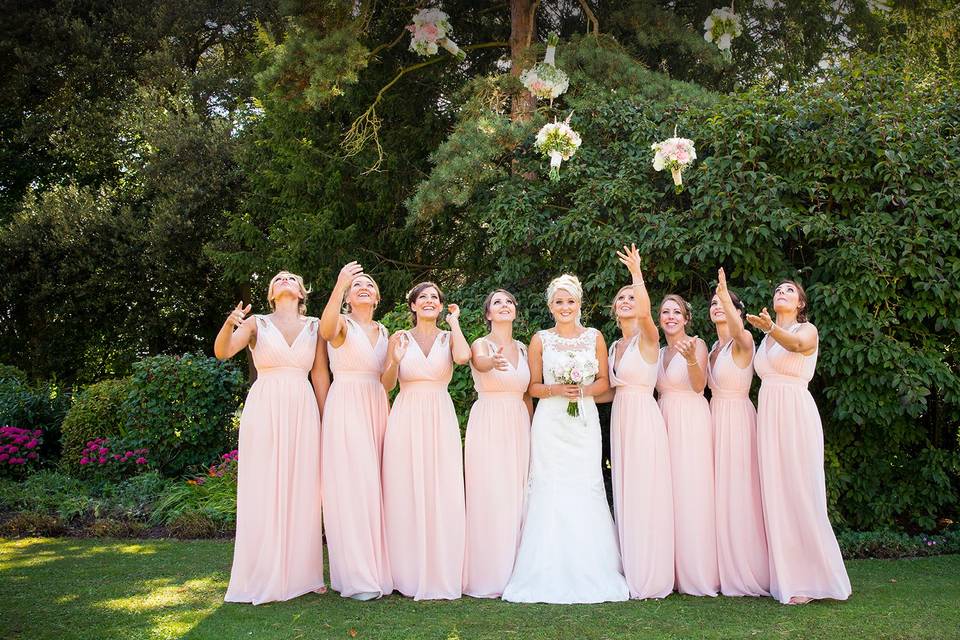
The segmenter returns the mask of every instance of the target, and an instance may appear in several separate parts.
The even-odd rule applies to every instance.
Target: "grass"
[[[784,607],[768,599],[670,597],[666,600],[578,606],[520,605],[466,598],[452,602],[416,602],[397,596],[363,604],[333,594],[304,596],[293,601],[257,606],[223,603],[233,546],[229,541],[109,540],[29,538],[0,541],[0,637],[6,640],[81,639],[294,639],[303,638],[436,639],[513,638],[518,639],[686,638],[786,638],[854,640],[858,638],[927,638],[941,640],[960,637],[960,555],[901,560],[859,560],[847,562],[855,594],[845,603],[825,602],[799,607]]]

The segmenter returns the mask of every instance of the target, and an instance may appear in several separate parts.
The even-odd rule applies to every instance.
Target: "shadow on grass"
[[[452,639],[497,638],[580,640],[586,638],[833,638],[960,638],[960,556],[893,561],[855,561],[848,564],[856,595],[846,603],[824,602],[801,607],[784,607],[767,598],[698,598],[674,595],[664,600],[581,606],[520,605],[467,598],[450,602],[416,602],[396,595],[366,603],[340,598],[336,593],[310,594],[288,602],[257,606],[223,603],[233,545],[222,541],[136,541],[31,539],[0,542],[0,638],[28,640],[89,638],[97,640],[147,638],[231,639],[236,638],[301,638]]]

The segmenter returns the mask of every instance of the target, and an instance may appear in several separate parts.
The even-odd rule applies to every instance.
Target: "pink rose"
[[[30,452],[27,457],[32,460],[34,460],[38,457],[36,452]]]
[[[107,458],[103,457],[100,457],[98,461],[100,465],[106,464],[107,462]]]
[[[88,458],[84,457],[82,457],[79,464],[82,465],[86,465],[90,462]]]
[[[139,465],[147,464],[147,460],[143,457],[138,457],[135,462]]]
[[[421,28],[421,33],[425,34],[430,40],[436,39],[438,35],[438,31],[437,26],[431,23],[426,23]]]
[[[6,453],[0,453],[0,462],[3,462],[8,460],[10,456]]]
[[[38,442],[35,438],[26,443],[26,448],[31,449],[35,448],[38,444]]]
[[[109,451],[109,449],[105,447],[100,447],[99,449],[99,453],[102,454],[107,454]]]

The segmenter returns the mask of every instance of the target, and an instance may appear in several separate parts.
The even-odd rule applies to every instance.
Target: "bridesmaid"
[[[383,456],[383,490],[388,552],[396,590],[417,600],[434,599],[455,599],[461,597],[465,543],[465,502],[460,430],[452,401],[447,390],[454,364],[465,364],[470,360],[471,350],[459,326],[459,306],[448,305],[447,321],[452,331],[441,331],[436,325],[444,302],[442,291],[433,282],[422,282],[413,287],[406,298],[413,317],[413,329],[397,332],[390,338],[386,366],[382,376],[383,385],[389,391],[400,381],[400,390],[388,419]]]
[[[770,594],[784,604],[804,604],[812,600],[826,598],[844,600],[851,594],[851,587],[835,535],[828,519],[824,469],[822,424],[816,405],[806,386],[815,371],[818,352],[818,330],[807,319],[807,297],[801,285],[787,279],[777,286],[773,295],[776,323],[764,307],[759,316],[748,315],[747,320],[766,334],[756,354],[755,369],[762,381],[758,403],[758,458],[770,562]]]
[[[633,245],[617,254],[619,259],[630,271],[634,284],[620,288],[611,309],[623,336],[611,345],[609,360],[610,384],[615,390],[611,418],[611,448],[614,506],[625,576],[633,599],[662,598],[670,594],[674,586],[674,514],[669,446],[664,421],[653,395],[658,372],[659,333],[652,317],[650,301],[643,279],[639,250]]]
[[[249,391],[240,420],[239,447],[240,463],[237,492],[237,522],[233,565],[225,601],[260,603],[287,600],[312,591],[324,592],[321,526],[320,447],[320,414],[330,382],[324,341],[318,337],[318,318],[305,316],[307,291],[300,276],[284,271],[273,277],[268,288],[268,301],[273,313],[244,319],[252,306],[242,307],[242,301],[231,313],[215,339],[214,352],[223,361],[249,346],[259,375]]]
[[[691,317],[690,306],[680,295],[669,294],[661,301],[659,320],[668,344],[660,352],[657,386],[660,407],[667,429],[670,452],[674,504],[676,589],[681,593],[715,597],[720,587],[717,557],[714,482],[714,452],[709,404],[702,394],[706,381],[707,349],[703,339],[686,336],[685,328]]]
[[[484,304],[484,315],[489,334],[476,340],[472,346],[471,369],[478,398],[471,410],[467,426],[465,450],[466,516],[466,555],[464,565],[464,593],[473,597],[499,598],[511,575],[519,543],[529,460],[532,401],[526,393],[530,378],[525,345],[512,338],[517,306],[514,296],[501,288],[488,294]]]
[[[380,475],[382,447],[388,412],[387,396],[380,379],[386,357],[388,335],[384,326],[372,319],[380,298],[378,286],[356,261],[343,266],[320,320],[320,334],[326,341],[333,378],[323,415],[322,454],[322,485],[325,531],[329,554],[331,587],[343,596],[361,600],[378,598],[393,591],[386,550]]]
[[[718,338],[709,355],[707,376],[711,394],[710,405],[715,441],[717,538],[718,561],[722,594],[726,596],[769,596],[769,567],[762,506],[756,444],[756,411],[749,397],[753,374],[754,340],[743,324],[743,302],[728,289],[723,268],[718,270],[718,284],[709,309],[710,317],[715,326]]]

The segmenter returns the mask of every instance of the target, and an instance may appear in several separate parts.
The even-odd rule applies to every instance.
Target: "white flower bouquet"
[[[569,79],[566,73],[555,66],[555,50],[559,40],[556,32],[550,32],[548,39],[548,43],[544,61],[536,64],[531,68],[521,72],[520,80],[531,94],[541,99],[549,99],[552,105],[553,99],[564,93],[568,89]]]
[[[535,148],[543,155],[550,158],[550,180],[559,180],[559,170],[562,161],[567,161],[574,155],[581,144],[581,136],[569,126],[570,115],[565,121],[546,124],[538,131],[535,142]]]
[[[452,30],[448,15],[438,9],[420,9],[413,17],[413,23],[406,27],[411,33],[410,50],[423,57],[435,55],[438,51],[438,47],[442,47],[457,59],[463,61],[466,57],[466,53],[460,49],[450,37]]]
[[[731,56],[730,52],[732,39],[742,34],[742,25],[740,17],[733,10],[733,6],[714,9],[704,22],[704,39],[709,42],[714,42],[721,51],[725,58],[729,60]]]
[[[599,364],[594,353],[587,351],[579,351],[567,350],[563,361],[550,370],[556,384],[575,385],[581,386],[592,383],[599,370]],[[567,415],[574,417],[579,417],[579,403],[570,401],[567,406]]]
[[[670,169],[677,194],[682,191],[682,171],[690,165],[697,157],[693,141],[685,138],[673,137],[660,142],[652,144],[651,148],[654,153],[653,166],[656,171]]]

